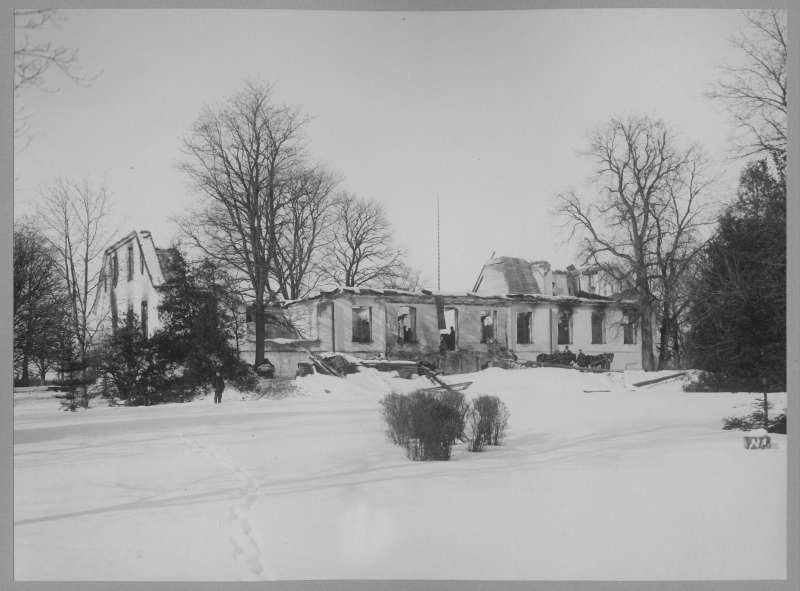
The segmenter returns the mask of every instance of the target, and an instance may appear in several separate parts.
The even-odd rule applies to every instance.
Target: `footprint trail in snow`
[[[245,564],[250,576],[255,580],[274,580],[274,575],[262,562],[258,544],[252,532],[252,527],[249,520],[249,511],[257,499],[260,491],[260,486],[257,480],[252,474],[236,465],[221,454],[217,445],[202,446],[195,438],[180,434],[181,438],[193,453],[200,453],[226,468],[240,483],[239,488],[242,494],[242,500],[238,502],[234,501],[228,508],[228,521],[231,527],[232,534],[230,538],[233,558]]]

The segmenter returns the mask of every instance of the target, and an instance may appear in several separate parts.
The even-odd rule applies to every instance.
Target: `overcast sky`
[[[274,83],[276,101],[300,107],[313,118],[306,129],[310,154],[344,176],[343,189],[384,202],[400,243],[408,249],[410,263],[422,270],[436,289],[436,196],[441,199],[442,290],[470,290],[483,264],[492,254],[548,261],[560,269],[577,260],[574,245],[566,244],[547,213],[555,193],[569,186],[582,187],[589,164],[577,155],[591,129],[615,115],[646,114],[665,120],[689,140],[702,142],[710,153],[722,155],[729,130],[725,116],[701,94],[718,77],[714,63],[737,60],[726,41],[744,21],[737,10],[608,9],[475,12],[345,12],[260,10],[64,10],[65,21],[44,31],[53,44],[80,48],[80,65],[86,74],[100,74],[90,89],[78,87],[52,71],[47,84],[58,92],[23,91],[16,103],[31,115],[32,143],[16,156],[16,215],[27,212],[39,189],[57,177],[105,179],[116,200],[118,213],[128,219],[124,230],[151,230],[157,246],[168,246],[177,230],[168,217],[183,210],[195,198],[175,164],[181,160],[180,142],[204,106],[221,102],[249,78]],[[742,164],[729,165],[728,179],[735,179]]]

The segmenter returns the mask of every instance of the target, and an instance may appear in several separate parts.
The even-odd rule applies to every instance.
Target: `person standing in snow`
[[[584,353],[583,354],[582,349],[579,349],[579,352],[577,356],[577,364],[579,368],[585,368],[586,366],[586,357]]]
[[[225,387],[225,384],[219,370],[217,370],[212,378],[212,386],[214,390],[215,394],[214,403],[221,403],[221,397]]]

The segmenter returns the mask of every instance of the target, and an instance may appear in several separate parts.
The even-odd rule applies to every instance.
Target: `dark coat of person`
[[[440,334],[440,342],[439,347],[440,351],[445,351],[449,349],[449,342],[448,335],[444,334]]]
[[[577,356],[577,363],[578,367],[585,368],[587,364],[586,357],[585,353],[580,352]]]
[[[215,394],[219,395],[223,392],[225,388],[225,384],[223,379],[221,375],[217,375],[215,374],[212,378],[211,383],[214,390]]]

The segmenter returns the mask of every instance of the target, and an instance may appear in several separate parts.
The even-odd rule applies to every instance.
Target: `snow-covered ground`
[[[317,375],[296,379],[299,395],[275,400],[227,391],[220,406],[207,397],[190,403],[136,408],[98,406],[80,413],[61,412],[51,393],[28,392],[15,395],[15,557],[16,580],[471,579],[581,580],[778,579],[786,577],[786,436],[774,434],[772,450],[744,450],[741,432],[721,430],[721,417],[748,414],[755,394],[683,393],[679,379],[636,389],[631,384],[658,376],[651,373],[591,374],[559,369],[540,368],[516,371],[496,369],[447,378],[451,383],[473,381],[466,395],[494,394],[504,400],[511,414],[505,445],[475,455],[456,445],[451,462],[412,462],[384,437],[378,402],[385,392],[431,386],[427,379],[403,380],[371,370],[342,379]],[[786,406],[786,395],[773,395],[777,410]]]

